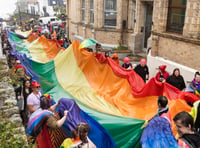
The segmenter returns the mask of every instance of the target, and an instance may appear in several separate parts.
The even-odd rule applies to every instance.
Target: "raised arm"
[[[61,119],[57,120],[55,116],[48,117],[50,118],[47,120],[47,126],[51,128],[60,128],[64,123],[67,117],[68,112],[66,109],[64,112],[64,115]]]

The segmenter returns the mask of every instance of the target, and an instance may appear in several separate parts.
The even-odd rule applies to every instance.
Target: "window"
[[[114,27],[116,26],[117,18],[117,0],[104,0],[104,26],[107,27]]]
[[[84,22],[85,20],[85,0],[82,0],[81,9],[81,22]]]
[[[34,14],[35,16],[35,7],[33,6],[31,6],[31,14]]]
[[[183,32],[183,28],[185,19],[186,3],[186,0],[169,0],[168,16],[167,25],[167,31],[172,32],[178,33],[182,33]]]
[[[53,18],[51,19],[49,20],[51,21],[55,21],[57,19]]]
[[[90,23],[93,24],[94,22],[94,0],[90,0]]]

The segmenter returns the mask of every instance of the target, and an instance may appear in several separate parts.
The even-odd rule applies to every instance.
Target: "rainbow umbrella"
[[[99,42],[93,39],[87,39],[85,40],[80,44],[79,49],[86,48],[95,44]]]

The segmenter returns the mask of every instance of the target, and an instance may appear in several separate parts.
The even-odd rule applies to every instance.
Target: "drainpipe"
[[[69,0],[67,0],[67,18],[66,16],[67,22],[67,36],[69,40]]]
[[[128,17],[129,11],[129,1],[131,0],[128,0],[127,7],[127,28],[128,30],[128,25],[129,15]]]
[[[124,28],[126,28],[126,25],[128,30],[128,19],[129,21],[128,16],[129,12],[128,14],[129,10],[129,0],[128,0],[127,5],[127,19],[125,20],[126,22],[124,25],[124,19],[122,25],[121,38],[122,44],[124,44],[123,36],[124,37],[123,35],[124,31]]]
[[[127,31],[129,29],[128,27],[129,21],[128,23],[129,19],[129,14],[128,16],[129,12],[129,4],[130,0],[128,0],[127,7],[127,21],[126,26],[127,24]],[[128,44],[128,39],[127,41],[127,46]]]
[[[129,4],[129,0],[128,0],[127,7],[127,19],[125,20],[126,22],[124,26],[124,21],[122,17],[122,22],[121,35],[121,44],[124,44],[123,36],[124,30],[125,27],[126,29],[126,25],[128,29],[128,12]],[[123,17],[123,14],[122,15]]]

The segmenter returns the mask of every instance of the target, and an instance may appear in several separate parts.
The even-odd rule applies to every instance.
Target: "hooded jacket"
[[[119,58],[117,53],[114,53],[111,58],[118,64],[119,64]]]
[[[194,134],[184,134],[178,141],[178,142],[181,147],[182,148],[200,148],[200,135],[196,133]]]
[[[165,80],[168,76],[169,78],[169,74],[166,70],[165,72],[166,66],[167,65],[161,65],[160,67],[159,65],[159,70],[160,68],[161,72],[158,72],[156,75],[156,80],[161,81],[160,79],[161,77],[161,74]]]

